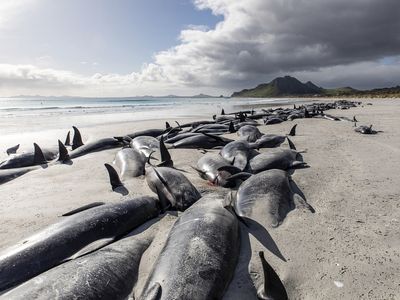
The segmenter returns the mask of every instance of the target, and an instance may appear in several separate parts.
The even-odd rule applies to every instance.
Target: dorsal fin
[[[37,165],[46,164],[47,162],[41,149],[35,142],[34,145],[34,164]]]
[[[296,130],[297,124],[295,124],[291,129],[288,135],[291,136],[295,136],[296,134]]]
[[[230,121],[229,126],[229,131],[230,133],[234,133],[235,132],[235,128],[232,121]]]
[[[161,162],[163,165],[164,166],[173,166],[173,162],[171,158],[171,156],[168,150],[165,145],[164,140],[164,136],[161,136],[160,141],[160,150]]]
[[[59,150],[59,154],[58,161],[64,163],[70,160],[70,158],[68,152],[68,151],[64,145],[59,139],[58,142]]]
[[[14,146],[7,149],[6,151],[7,155],[14,154],[16,153],[19,148],[20,144],[18,144]]]
[[[110,165],[106,163],[104,164],[108,172],[111,186],[112,186],[113,191],[117,188],[123,186],[123,185],[120,179],[118,174],[114,168]]]
[[[295,150],[297,150],[293,142],[287,137],[286,136],[290,149]]]
[[[257,294],[258,299],[266,300],[275,299],[280,299],[284,300],[288,299],[287,293],[285,288],[278,276],[272,267],[268,263],[265,259],[263,251],[259,251],[259,256],[262,264],[264,279],[264,284],[258,289]]]
[[[169,122],[166,121],[165,124],[166,129],[170,129],[171,128],[171,124],[170,126]]]
[[[65,141],[64,145],[67,146],[71,146],[70,137],[70,131],[68,131]]]
[[[82,211],[87,210],[94,207],[100,206],[106,203],[102,202],[94,202],[80,207],[70,211],[62,215],[63,216],[69,216],[78,213]]]
[[[72,145],[72,150],[74,150],[83,145],[81,134],[77,127],[73,126],[74,134]]]

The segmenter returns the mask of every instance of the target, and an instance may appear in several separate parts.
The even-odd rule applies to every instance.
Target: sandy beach
[[[292,177],[304,194],[309,204],[315,209],[315,214],[294,209],[279,227],[268,231],[286,261],[282,260],[265,248],[251,235],[250,239],[253,253],[263,250],[267,260],[275,270],[284,284],[290,299],[400,299],[400,234],[400,185],[400,136],[400,99],[361,99],[363,104],[372,103],[347,110],[330,110],[331,114],[336,116],[357,117],[360,125],[371,125],[384,132],[373,135],[362,135],[354,132],[352,122],[338,122],[321,119],[300,119],[258,128],[264,133],[287,134],[294,123],[298,124],[296,136],[292,139],[298,150],[305,150],[304,159],[311,167],[307,169],[297,170]],[[141,177],[126,181],[125,185],[131,194],[123,196],[112,191],[104,163],[112,163],[118,148],[89,154],[73,160],[73,165],[56,165],[45,169],[33,171],[21,177],[0,186],[0,250],[8,247],[57,220],[62,213],[95,201],[115,202],[141,195],[154,195]],[[162,128],[165,121],[187,122],[191,120],[211,119],[209,112],[200,112],[189,116],[179,115],[178,118],[160,115],[155,119],[138,120],[125,118],[120,122],[111,122],[100,125],[86,125],[82,120],[80,128],[84,140],[122,135],[149,128]],[[23,149],[38,141],[42,147],[55,145],[58,138],[63,140],[67,131],[80,119],[64,120],[57,126],[52,126],[35,137],[35,131],[25,132],[23,126],[35,126],[35,119],[21,125],[9,124],[13,130],[7,131],[7,123],[2,127],[1,160],[6,158],[5,149],[20,142]],[[210,186],[191,168],[203,154],[199,150],[171,149],[171,155],[176,167],[185,171],[187,176],[201,193],[227,193],[228,189]],[[144,256],[141,265],[142,274],[146,274],[160,251],[175,217],[167,216],[162,221],[166,226],[151,226],[156,238]],[[225,299],[245,299],[240,278],[235,276],[226,294]],[[224,135],[229,138],[238,139],[236,133]],[[142,285],[145,275],[141,275],[138,286]],[[214,107],[214,113],[219,113],[220,107]],[[281,147],[288,148],[286,141]]]

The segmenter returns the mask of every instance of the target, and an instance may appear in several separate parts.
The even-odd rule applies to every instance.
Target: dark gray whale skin
[[[151,197],[141,197],[117,203],[107,204],[88,209],[67,217],[64,217],[59,221],[51,225],[14,246],[0,253],[0,291],[14,286],[59,264],[73,256],[90,244],[100,240],[104,241],[102,246],[116,238],[118,238],[144,223],[146,221],[157,216],[159,212],[158,200]]]
[[[0,169],[4,169],[19,168],[34,166],[35,165],[34,158],[35,153],[32,151],[33,152],[28,152],[15,155],[0,163]],[[48,161],[55,159],[59,153],[58,148],[50,148],[46,149],[41,149],[43,154],[44,158]]]
[[[247,167],[248,161],[259,154],[256,150],[254,150],[248,142],[244,140],[238,140],[227,144],[220,152],[220,155],[224,158],[229,161],[234,161],[233,165],[243,171]]]
[[[174,136],[165,140],[165,143],[174,143],[185,138],[193,136],[202,135],[201,133],[193,132],[186,132]]]
[[[243,125],[238,131],[238,135],[239,135],[241,139],[247,140],[249,142],[254,142],[263,136],[263,135],[259,130],[258,128],[252,125]]]
[[[195,169],[199,174],[201,178],[207,180],[212,184],[225,187],[229,187],[230,181],[229,183],[226,179],[232,175],[232,173],[236,173],[241,170],[237,168],[236,172],[221,170],[220,169],[224,167],[232,167],[230,162],[220,155],[213,153],[208,153],[200,158],[197,163],[197,167]]]
[[[187,148],[194,149],[192,148],[199,149],[197,148],[207,149],[211,149],[217,147],[224,146],[233,140],[225,138],[219,136],[215,136],[202,134],[203,135],[197,135],[185,138],[176,142],[173,144],[173,148]]]
[[[293,192],[289,176],[287,172],[279,169],[272,169],[264,171],[252,176],[241,184],[237,192],[235,201],[234,202],[235,210],[238,216],[250,218],[258,222],[264,226],[277,227],[282,223],[288,212],[296,208],[304,208],[313,211],[312,207],[301,197]]]
[[[185,175],[175,169],[166,167],[146,167],[146,180],[151,190],[171,203],[172,207],[180,211],[184,211],[194,203],[201,198],[201,195]]]
[[[118,151],[115,157],[114,164],[119,168],[121,176],[124,179],[136,177],[140,176],[145,174],[145,169],[146,159],[144,155],[140,152],[134,149],[130,148],[125,148]]]
[[[188,299],[204,300],[213,299],[221,299],[234,274],[240,248],[240,234],[237,218],[227,209],[222,206],[223,200],[210,197],[204,197],[188,209],[178,218],[170,232],[166,242],[152,269],[139,299],[146,300],[150,294],[159,294],[159,300]],[[154,288],[159,290],[154,293]]]
[[[265,134],[253,143],[251,143],[251,145],[252,147],[257,149],[264,148],[272,148],[280,146],[285,140],[286,138],[286,136],[275,135],[273,134]]]
[[[148,130],[138,131],[134,133],[126,135],[133,139],[136,137],[141,136],[148,136],[157,137],[163,134],[167,130],[163,129],[146,129]]]
[[[307,164],[302,161],[302,158],[300,153],[292,149],[272,148],[269,152],[265,152],[258,155],[250,160],[248,168],[251,173],[258,173],[270,169],[276,169],[287,170],[293,168],[302,168],[307,167]]]
[[[18,168],[4,169],[0,169],[0,185],[12,180],[29,172],[41,168],[41,166],[35,165],[37,166],[24,167]]]
[[[144,252],[150,244],[153,239],[144,237],[139,234],[137,235],[125,237],[120,240],[92,253],[64,263],[49,270],[31,279],[8,292],[2,296],[4,299],[15,300],[22,299],[89,299],[126,299],[137,280],[140,260]]]
[[[69,155],[71,159],[79,157],[92,152],[101,151],[103,150],[110,149],[122,146],[122,142],[114,138],[104,138],[91,142],[87,143],[73,150],[69,153]]]

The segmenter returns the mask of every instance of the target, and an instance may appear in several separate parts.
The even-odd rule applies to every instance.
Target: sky
[[[233,92],[267,82],[278,76],[291,75],[304,82],[310,80],[316,84],[327,88],[346,86],[363,89],[400,85],[400,0],[168,0],[0,0],[0,96],[30,95],[59,96],[63,95],[100,97],[150,95],[191,95],[201,93],[216,95],[229,95]]]

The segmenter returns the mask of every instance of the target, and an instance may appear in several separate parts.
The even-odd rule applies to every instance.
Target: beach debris
[[[334,281],[335,286],[339,288],[340,288],[344,287],[344,283],[339,281]]]

